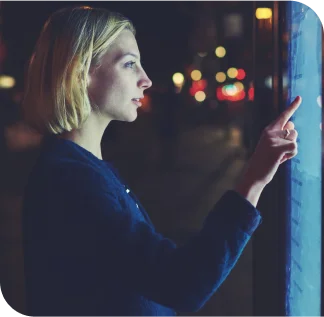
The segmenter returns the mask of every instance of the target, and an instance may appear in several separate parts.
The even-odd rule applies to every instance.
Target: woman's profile
[[[114,167],[102,158],[101,141],[104,131],[112,120],[131,122],[135,120],[145,91],[153,84],[141,65],[140,51],[135,38],[135,29],[130,20],[120,14],[103,9],[87,7],[73,7],[56,11],[44,25],[29,64],[23,107],[26,122],[45,136],[40,155],[30,175],[24,198],[23,225],[27,311],[28,315],[82,316],[123,315],[176,315],[177,311],[190,312],[199,310],[218,288],[232,270],[251,236],[263,220],[256,206],[263,189],[272,179],[280,164],[297,154],[297,132],[289,119],[301,103],[301,98],[296,98],[288,109],[265,129],[241,179],[234,189],[228,190],[215,205],[206,218],[200,232],[181,247],[157,232],[142,205],[120,178]]]

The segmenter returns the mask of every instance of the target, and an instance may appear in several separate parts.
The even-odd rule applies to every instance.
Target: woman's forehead
[[[111,49],[112,47],[112,52],[116,54],[125,54],[129,52],[131,52],[135,54],[139,54],[139,51],[136,39],[132,32],[128,30],[124,30],[116,39],[112,44]]]
[[[119,60],[122,58],[127,56],[127,55],[140,59],[140,55],[137,43],[135,37],[131,31],[125,30],[120,34],[112,44],[104,56],[106,59],[113,60]]]

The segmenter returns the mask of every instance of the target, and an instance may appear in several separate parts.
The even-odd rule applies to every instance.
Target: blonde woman
[[[137,199],[119,177],[114,168],[103,160],[100,145],[104,131],[112,120],[135,121],[145,91],[153,84],[143,69],[132,23],[122,15],[105,10],[86,7],[75,7],[61,10],[53,14],[45,24],[31,59],[28,71],[24,103],[25,118],[29,125],[46,135],[40,156],[30,176],[25,195],[23,218],[27,310],[28,315],[82,316],[119,315],[176,315],[175,311],[190,312],[199,310],[227,277],[253,233],[261,222],[261,216],[256,206],[262,190],[270,182],[281,163],[297,154],[296,137],[297,133],[289,119],[302,101],[298,97],[279,118],[266,128],[241,180],[234,189],[226,192],[207,217],[200,233],[183,246],[177,247],[173,242],[156,232],[147,214]]]

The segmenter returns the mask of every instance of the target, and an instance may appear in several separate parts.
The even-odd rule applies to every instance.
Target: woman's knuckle
[[[298,146],[297,142],[293,142],[291,148],[291,149],[293,153],[297,153],[298,151]]]
[[[269,135],[271,130],[269,126],[265,127],[263,130],[263,134],[265,135]]]
[[[296,143],[295,141],[291,143],[291,150],[293,151],[297,151],[298,147],[297,141]]]

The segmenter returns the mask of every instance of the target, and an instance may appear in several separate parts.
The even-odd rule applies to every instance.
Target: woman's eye
[[[131,62],[127,62],[125,65],[125,67],[129,68],[133,68],[133,67],[136,63],[137,62],[129,61]]]

